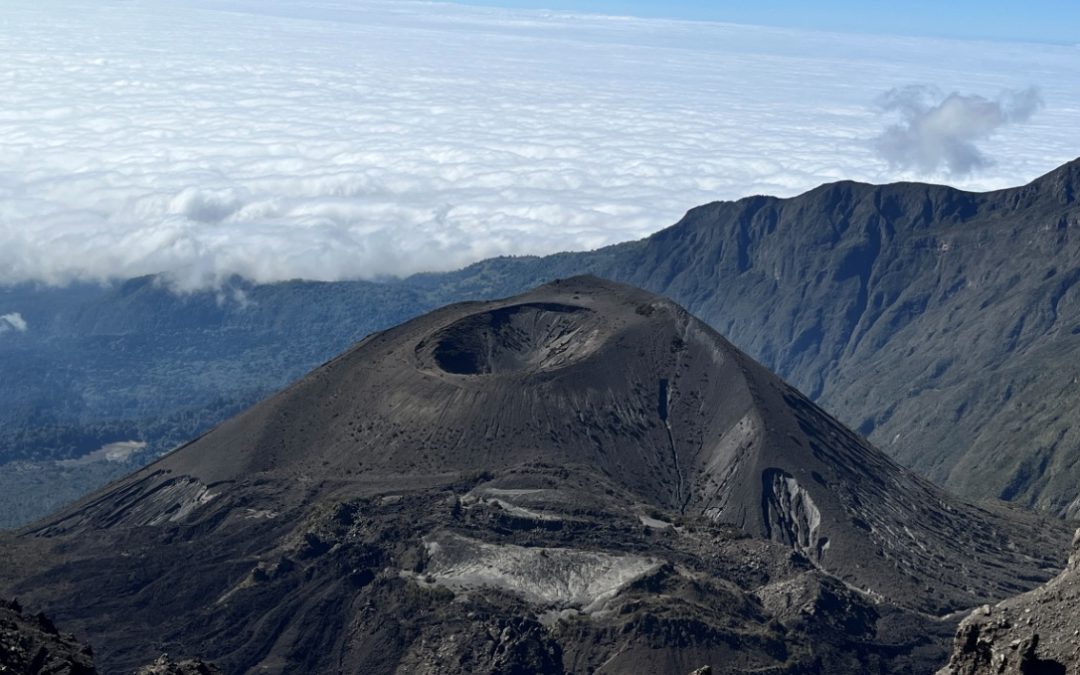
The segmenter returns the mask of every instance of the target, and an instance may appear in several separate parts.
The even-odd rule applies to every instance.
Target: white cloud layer
[[[26,332],[28,328],[27,323],[20,313],[16,312],[0,315],[0,335],[9,331]]]
[[[429,3],[308,0],[4,0],[0,33],[0,283],[31,279],[55,282],[167,272],[183,289],[208,285],[234,273],[262,282],[289,278],[340,279],[453,268],[487,256],[589,248],[638,237],[668,225],[695,204],[759,193],[791,195],[829,180],[950,179],[964,188],[994,188],[1023,182],[1079,154],[1080,101],[1074,48],[822,34],[778,29],[473,8]],[[985,169],[959,181],[958,160],[878,155],[874,140],[888,122],[874,102],[881,92],[921,82],[982,96],[1039,85],[1047,106],[1025,124],[999,125],[966,167]]]

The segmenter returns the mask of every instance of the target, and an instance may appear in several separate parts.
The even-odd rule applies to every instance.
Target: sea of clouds
[[[455,268],[487,256],[592,248],[645,235],[672,223],[696,204],[760,193],[789,196],[830,180],[936,180],[975,190],[1021,184],[1079,154],[1080,98],[1074,47],[814,33],[783,29],[477,8],[434,3],[315,0],[3,0],[0,33],[0,283],[36,280],[52,283],[163,273],[181,290],[213,285],[235,273],[254,280],[367,278]]]

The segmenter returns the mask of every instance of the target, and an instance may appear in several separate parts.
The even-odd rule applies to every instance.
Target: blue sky
[[[850,0],[820,0],[808,2],[796,0],[758,0],[754,2],[735,2],[690,0],[462,0],[467,4],[525,8],[572,10],[622,15],[710,20],[835,31],[1078,44],[1080,40],[1080,3],[1073,0],[976,1],[970,0],[906,0],[902,2],[874,2]]]

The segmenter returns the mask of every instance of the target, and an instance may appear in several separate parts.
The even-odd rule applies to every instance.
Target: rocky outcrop
[[[828,538],[820,535],[822,521],[821,514],[809,492],[800,486],[795,478],[778,470],[767,470],[764,475],[763,500],[765,504],[767,527],[770,538],[787,543],[810,559],[821,562],[829,544]]]
[[[17,601],[0,600],[0,675],[98,675],[92,649],[71,635],[60,632],[49,618],[42,613],[27,615]],[[175,661],[162,654],[157,660],[136,670],[133,675],[222,675],[222,670],[199,659]]]
[[[1073,551],[1067,567],[1059,576],[1042,587],[994,606],[983,606],[962,622],[958,631],[949,663],[937,675],[1062,675],[1080,673],[1080,584],[1080,530],[1076,531],[1073,543]]]
[[[192,659],[175,662],[166,655],[162,655],[153,663],[139,668],[134,675],[222,675],[222,671],[215,666],[204,662],[200,659]]]
[[[18,602],[0,600],[0,673],[7,675],[97,675],[93,662],[93,654],[89,647],[77,641],[73,636],[61,633],[44,614],[26,615]]]

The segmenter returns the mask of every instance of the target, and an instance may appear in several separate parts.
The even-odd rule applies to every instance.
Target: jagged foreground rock
[[[50,619],[41,613],[31,616],[25,615],[19,602],[0,600],[0,675],[97,675],[92,649],[71,635],[60,632]],[[221,675],[220,669],[197,658],[177,662],[162,654],[152,663],[139,668],[133,675]]]
[[[1062,675],[1080,672],[1080,555],[1080,529],[1073,538],[1072,554],[1065,571],[1045,585],[1031,592],[1002,602],[995,606],[983,606],[962,622],[955,641],[953,654],[947,667],[939,671],[939,675]]]
[[[959,501],[900,467],[673,303],[636,289],[585,277],[552,284],[507,300],[450,306],[371,337],[280,393],[161,460],[6,541],[1,584],[91,638],[105,671],[123,673],[161,652],[204,656],[231,672],[465,673],[470,672],[688,672],[708,664],[717,672],[930,672],[944,663],[958,611],[1025,590],[1056,573],[1067,536],[1061,523]]]
[[[69,635],[61,633],[51,621],[42,614],[31,616],[24,614],[21,606],[16,602],[0,600],[0,673],[7,675],[97,675],[94,667],[92,650]]]

